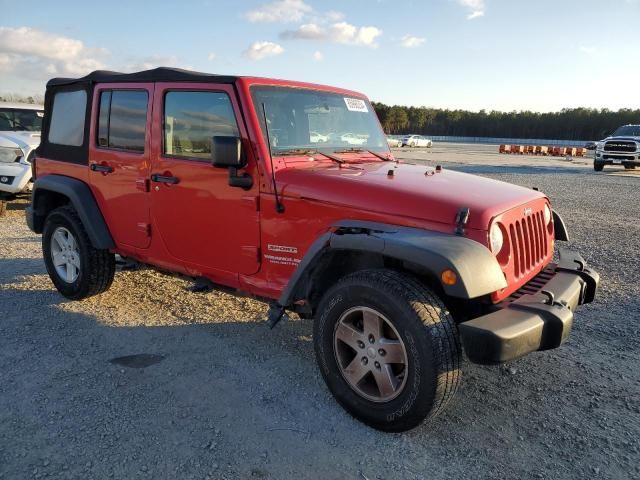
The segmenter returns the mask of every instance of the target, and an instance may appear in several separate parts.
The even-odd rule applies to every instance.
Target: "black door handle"
[[[178,184],[180,180],[176,177],[170,176],[165,176],[158,174],[151,174],[151,179],[153,182],[171,184]]]
[[[113,172],[113,167],[106,165],[94,163],[90,165],[90,170],[95,172],[99,172],[107,174]]]

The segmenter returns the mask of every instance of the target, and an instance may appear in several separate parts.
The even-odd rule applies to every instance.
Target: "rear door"
[[[150,213],[149,184],[150,154],[150,130],[148,126],[151,119],[154,84],[136,84],[102,84],[96,87],[94,94],[92,130],[90,152],[90,183],[116,244],[146,249],[150,243]]]
[[[158,231],[170,255],[187,263],[190,268],[215,278],[229,278],[229,274],[253,274],[259,270],[259,181],[255,161],[232,85],[207,84],[167,84],[157,83],[155,89],[154,112],[154,140],[152,162],[151,202],[154,230]],[[249,165],[242,170],[253,177],[254,185],[250,190],[229,186],[229,169],[213,167],[211,163],[211,138],[215,135],[240,136]]]

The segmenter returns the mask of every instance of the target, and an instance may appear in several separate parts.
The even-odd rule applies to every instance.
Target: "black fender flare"
[[[315,265],[327,250],[367,251],[413,264],[431,273],[438,280],[443,270],[450,269],[456,273],[458,280],[454,285],[442,285],[445,294],[457,298],[470,299],[489,294],[507,287],[506,280],[498,262],[488,248],[473,240],[464,237],[419,229],[362,221],[343,221],[335,224],[332,229],[319,237],[307,251],[280,297],[278,304],[286,308],[298,300],[300,287],[312,281],[309,277]]]
[[[555,239],[559,241],[565,241],[565,242],[569,241],[569,236],[567,228],[563,220],[559,214],[554,210],[552,212],[553,219]]]
[[[102,213],[90,188],[86,183],[74,178],[53,174],[37,178],[34,183],[32,195],[32,203],[26,213],[29,226],[36,233],[42,233],[46,217],[52,206],[48,205],[46,192],[54,192],[67,197],[79,216],[93,246],[97,249],[115,249],[115,244]]]

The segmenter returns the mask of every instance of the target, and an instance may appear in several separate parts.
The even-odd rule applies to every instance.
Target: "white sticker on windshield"
[[[36,112],[37,117],[43,118],[42,117],[44,116],[44,112]]]
[[[354,98],[346,98],[345,96],[344,100],[348,110],[350,111],[367,113],[368,111],[366,104],[363,100]]]

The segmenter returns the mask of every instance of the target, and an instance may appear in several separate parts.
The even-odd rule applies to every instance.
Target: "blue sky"
[[[0,92],[41,93],[46,79],[55,76],[77,76],[97,68],[131,71],[161,65],[178,66],[207,72],[266,76],[324,83],[362,91],[372,99],[392,104],[420,105],[447,108],[550,111],[579,106],[616,109],[640,107],[640,0],[428,0],[418,1],[364,0],[322,1],[313,0],[237,1],[228,0],[154,1],[131,0],[124,2],[0,0]]]

